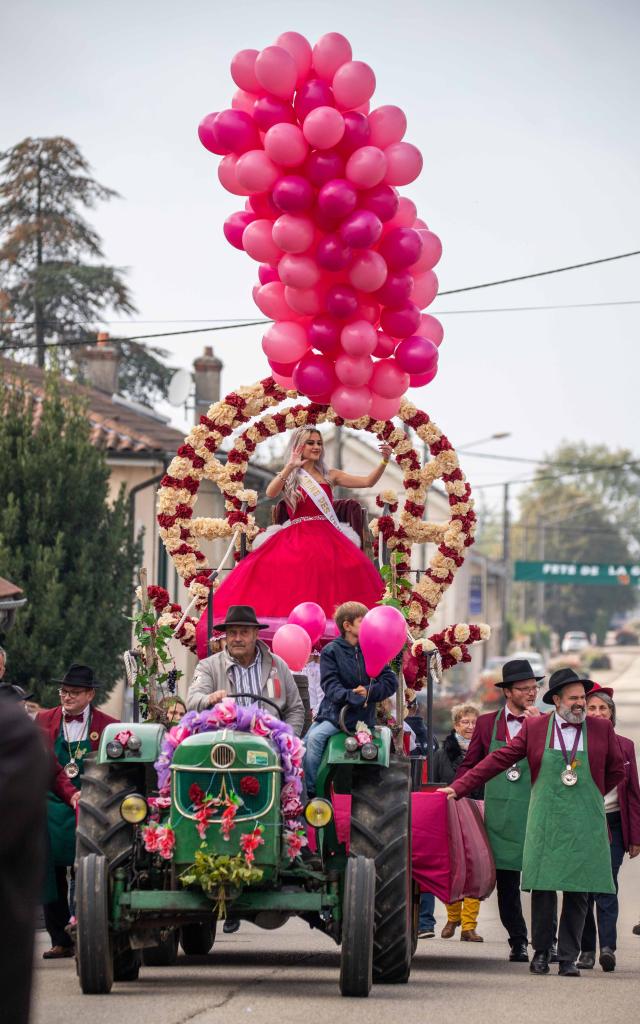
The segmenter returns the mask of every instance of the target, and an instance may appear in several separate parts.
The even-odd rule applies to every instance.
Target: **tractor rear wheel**
[[[344,886],[340,977],[340,991],[343,996],[358,997],[368,997],[372,984],[373,941],[376,876],[374,861],[359,855],[348,859]]]
[[[393,759],[388,767],[369,767],[353,771],[350,844],[350,851],[375,861],[376,881],[373,972],[373,983],[405,983],[409,978],[412,954],[412,900],[410,819],[411,803],[409,765]]]
[[[215,939],[217,918],[213,917],[211,921],[193,923],[183,926],[180,930],[180,943],[185,954],[189,956],[207,955],[213,947]]]
[[[178,930],[172,929],[166,937],[160,941],[159,945],[148,947],[143,950],[143,961],[146,966],[172,966],[177,962],[178,948]]]
[[[88,758],[83,776],[76,839],[76,862],[89,854],[104,856],[110,872],[127,861],[131,856],[134,840],[134,826],[124,821],[120,813],[120,805],[126,796],[138,790],[139,768],[118,764],[99,764]]]
[[[91,853],[79,861],[76,874],[77,953],[79,981],[84,994],[105,994],[110,992],[113,982],[113,956],[109,925],[109,876],[105,857]]]

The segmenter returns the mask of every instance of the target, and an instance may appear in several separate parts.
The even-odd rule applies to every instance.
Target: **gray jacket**
[[[302,732],[305,715],[304,706],[290,670],[284,661],[272,653],[265,643],[258,639],[257,643],[261,653],[262,679],[262,695],[272,700],[280,710],[282,719],[290,725],[298,737]],[[229,695],[235,694],[235,681],[231,670],[234,663],[228,652],[224,650],[198,662],[187,696],[187,710],[203,711],[208,707],[207,696],[218,690],[226,690]],[[265,709],[269,711],[269,705],[265,705]]]

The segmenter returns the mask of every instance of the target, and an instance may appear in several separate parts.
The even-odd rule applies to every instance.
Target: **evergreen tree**
[[[8,650],[12,681],[35,691],[38,699],[48,706],[57,703],[55,679],[59,679],[73,660],[92,665],[107,694],[122,672],[120,653],[130,645],[130,624],[126,617],[132,606],[134,568],[140,558],[139,545],[133,542],[127,502],[123,490],[112,503],[109,499],[109,473],[103,453],[89,442],[90,425],[81,406],[67,394],[61,395],[59,377],[49,375],[43,401],[31,400],[21,387],[0,391],[3,413],[0,424],[0,573],[22,587],[28,600],[2,643]]]

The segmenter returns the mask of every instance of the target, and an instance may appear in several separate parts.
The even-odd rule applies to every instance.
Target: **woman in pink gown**
[[[221,621],[230,605],[241,604],[253,606],[258,616],[287,617],[296,605],[305,601],[313,601],[321,606],[328,618],[332,618],[337,606],[347,600],[356,600],[371,608],[382,596],[384,584],[376,568],[360,549],[354,531],[337,521],[332,502],[332,487],[361,488],[374,486],[381,477],[389,460],[390,448],[381,445],[382,461],[367,477],[359,477],[325,466],[322,434],[316,430],[300,427],[292,436],[283,468],[267,487],[266,496],[274,499],[282,493],[287,505],[289,523],[281,527],[270,527],[263,541],[233,569],[214,594],[214,621]]]

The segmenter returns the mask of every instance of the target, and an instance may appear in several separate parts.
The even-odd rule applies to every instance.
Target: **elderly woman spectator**
[[[454,780],[458,767],[462,762],[470,743],[480,710],[474,703],[464,703],[452,707],[452,730],[445,738],[440,749],[433,756],[433,763],[429,781],[448,785]],[[461,941],[476,942],[484,942],[476,929],[480,906],[480,900],[467,897],[463,900],[446,905],[448,919],[441,933],[441,938],[449,938],[454,935],[457,927],[461,925]],[[475,799],[482,799],[484,791],[478,790],[470,795]]]

